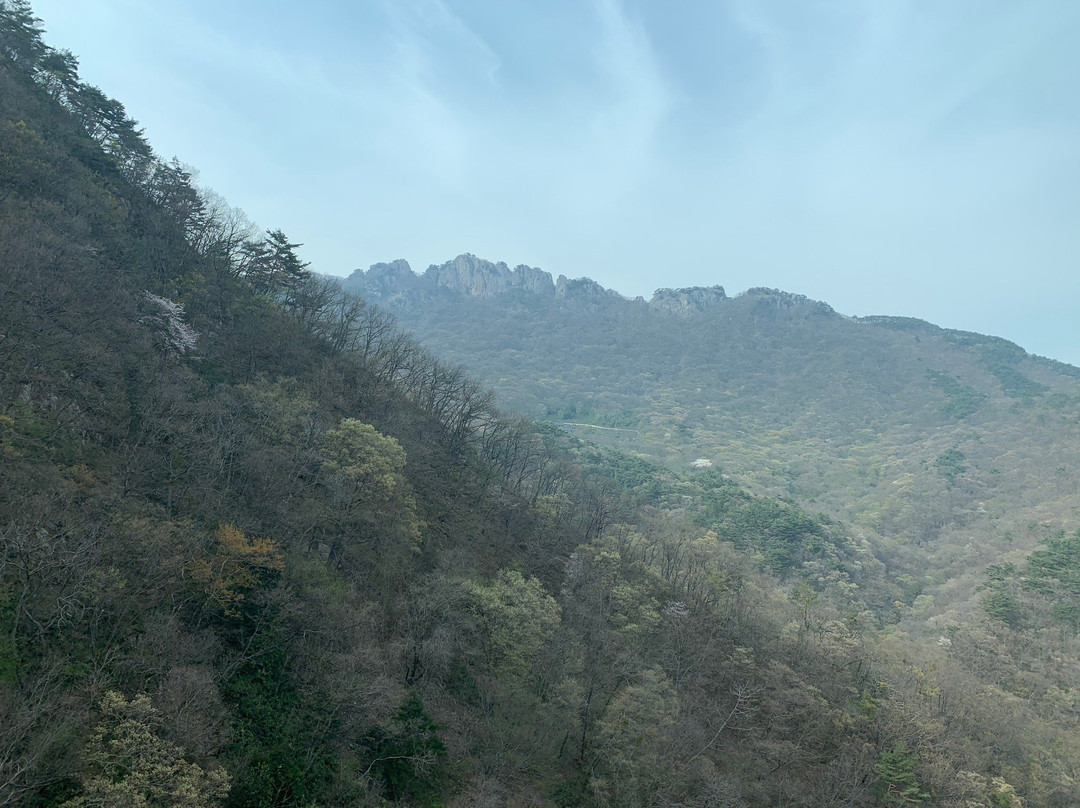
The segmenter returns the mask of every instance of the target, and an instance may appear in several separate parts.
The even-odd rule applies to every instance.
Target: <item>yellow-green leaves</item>
[[[101,702],[102,718],[83,753],[87,768],[82,778],[83,794],[64,804],[64,808],[90,808],[94,806],[114,806],[118,808],[209,808],[220,803],[229,790],[229,777],[223,769],[205,771],[197,765],[184,760],[182,749],[157,735],[160,716],[145,694],[128,700],[119,692],[109,691]]]
[[[491,667],[512,677],[526,674],[540,650],[559,624],[561,609],[536,578],[524,578],[517,570],[501,570],[493,581],[468,581],[463,586],[469,602],[469,609],[476,618],[483,634],[487,660]]]
[[[419,544],[421,523],[417,513],[412,488],[405,475],[406,455],[398,440],[379,432],[371,425],[355,419],[343,419],[337,427],[324,433],[320,449],[326,484],[330,487],[337,507],[339,528],[365,537],[364,544],[384,554],[406,547],[415,550]]]
[[[371,425],[355,419],[344,419],[338,426],[325,434],[322,449],[324,470],[344,477],[357,487],[377,496],[390,497],[407,486],[403,473],[406,460],[405,453],[400,444],[392,437],[381,434]]]

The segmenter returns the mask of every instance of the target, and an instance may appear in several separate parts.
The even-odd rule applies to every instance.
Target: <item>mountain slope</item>
[[[720,287],[658,291],[650,301],[627,300],[586,280],[553,282],[547,273],[462,257],[417,276],[402,261],[355,273],[344,285],[385,306],[444,358],[464,364],[494,387],[503,402],[535,416],[561,422],[588,439],[645,454],[678,468],[703,457],[760,492],[791,497],[871,532],[918,545],[927,556],[924,584],[948,601],[950,582],[1001,553],[1031,548],[1048,529],[1077,527],[1080,499],[1074,480],[1080,467],[1080,369],[1029,355],[1006,340],[942,328],[908,318],[842,316],[824,304],[775,290],[753,289],[730,299]]]
[[[184,168],[159,160],[118,103],[79,81],[73,57],[47,48],[26,3],[0,0],[0,574],[0,805],[307,806],[874,806],[895,801],[992,808],[1075,804],[1076,734],[1065,680],[1052,694],[1030,667],[971,672],[942,643],[907,639],[862,604],[910,594],[907,580],[881,581],[882,561],[842,524],[746,491],[714,469],[679,475],[493,409],[488,392],[459,368],[437,360],[384,313],[306,271],[282,231],[258,232],[236,211],[195,187]],[[1066,540],[995,580],[995,601],[1020,628],[1073,583],[1062,568],[1073,548]],[[591,284],[569,282],[565,295],[594,310],[613,297]],[[1016,571],[1038,571],[1039,592],[1017,592]],[[1036,709],[1012,694],[1022,685],[1046,690]],[[955,457],[942,470],[962,476]],[[973,635],[952,632],[956,648]]]

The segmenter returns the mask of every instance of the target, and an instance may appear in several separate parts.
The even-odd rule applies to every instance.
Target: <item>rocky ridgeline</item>
[[[731,300],[720,285],[674,289],[658,289],[647,303],[643,298],[628,299],[588,278],[570,279],[563,275],[556,278],[542,269],[521,265],[511,268],[504,262],[492,263],[468,253],[440,265],[432,265],[422,274],[416,274],[405,260],[374,264],[366,271],[358,269],[343,282],[346,288],[378,303],[402,305],[437,294],[446,294],[475,299],[490,299],[513,293],[524,293],[569,304],[583,304],[593,306],[621,305],[631,307],[644,307],[651,311],[682,315],[706,311]],[[771,290],[751,290],[748,294],[755,300],[764,299],[789,306],[795,301],[807,301],[801,297]]]
[[[561,274],[556,281],[550,273],[538,268],[520,265],[512,269],[504,262],[492,263],[468,253],[440,265],[432,265],[421,275],[415,274],[405,260],[376,264],[366,271],[357,270],[344,282],[345,288],[380,302],[392,303],[440,292],[473,298],[492,298],[519,291],[545,298],[596,304],[627,302],[622,296],[587,278],[569,279]]]
[[[715,285],[710,287],[696,287],[676,289],[661,288],[655,291],[649,303],[650,309],[677,314],[687,314],[698,311],[705,311],[728,299],[723,286]]]

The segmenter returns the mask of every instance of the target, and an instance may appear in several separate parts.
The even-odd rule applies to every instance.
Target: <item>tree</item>
[[[257,293],[264,294],[276,299],[282,297],[287,307],[291,307],[293,291],[298,284],[309,277],[308,264],[301,261],[295,252],[302,244],[290,242],[281,229],[266,230],[266,237],[262,242],[249,242],[244,259],[245,273]]]
[[[48,50],[41,39],[42,28],[41,20],[35,17],[28,0],[0,0],[0,54],[16,62],[35,62]]]
[[[275,277],[279,279],[281,284],[287,287],[304,279],[310,274],[307,270],[309,264],[300,260],[296,253],[297,249],[303,245],[299,243],[291,243],[281,229],[267,230],[267,243]]]
[[[402,704],[394,720],[394,729],[390,732],[377,730],[372,733],[371,745],[376,756],[369,765],[365,774],[379,771],[391,799],[405,799],[422,806],[437,806],[441,804],[438,799],[441,761],[447,757],[446,747],[438,734],[439,727],[427,713],[419,696],[411,693]]]
[[[129,701],[120,693],[110,690],[101,702],[102,718],[83,752],[85,770],[81,778],[83,793],[64,804],[63,808],[192,808],[209,808],[220,803],[229,790],[229,776],[221,769],[206,771],[195,764],[185,761],[178,746],[161,738],[158,733],[160,720],[147,695],[139,695]]]
[[[493,582],[471,581],[466,583],[464,588],[469,601],[469,608],[480,624],[487,663],[489,667],[513,678],[521,677],[527,673],[543,645],[550,637],[559,623],[559,607],[536,578],[525,579],[517,570],[501,570]]]
[[[651,798],[664,781],[673,778],[669,758],[672,747],[670,733],[678,716],[679,706],[675,690],[662,671],[654,668],[642,671],[637,682],[622,687],[615,695],[597,726],[597,742],[593,751],[594,757],[592,787],[603,804],[623,806],[640,806],[656,804]]]
[[[909,749],[904,741],[897,741],[891,750],[883,752],[874,768],[875,772],[878,776],[878,791],[884,806],[902,806],[923,804],[930,796],[922,791],[917,774],[919,756],[917,751]]]
[[[321,443],[322,469],[334,500],[335,510],[331,515],[336,528],[336,534],[328,537],[338,561],[356,555],[356,537],[366,538],[363,543],[384,557],[399,557],[402,550],[410,551],[418,549],[421,523],[417,515],[412,488],[405,476],[406,455],[398,440],[379,432],[371,425],[356,419],[343,419],[337,427],[326,432]]]
[[[192,579],[204,589],[208,602],[228,616],[238,616],[247,593],[270,582],[284,569],[284,559],[276,543],[268,539],[249,539],[232,524],[221,524],[215,533],[216,546],[213,558],[209,560],[201,559],[193,564],[191,569]]]

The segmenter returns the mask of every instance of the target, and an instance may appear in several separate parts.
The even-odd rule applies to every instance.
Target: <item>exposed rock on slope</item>
[[[649,304],[650,308],[660,311],[665,311],[675,314],[684,314],[697,311],[703,311],[716,305],[728,299],[722,286],[715,285],[710,287],[693,287],[677,289],[670,289],[664,288],[656,290]]]
[[[344,281],[344,287],[376,302],[390,304],[450,293],[457,296],[489,300],[513,293],[525,293],[542,300],[555,300],[563,304],[597,306],[619,306],[639,311],[644,303],[641,299],[631,300],[589,278],[571,279],[561,274],[555,281],[551,274],[539,268],[519,265],[512,269],[504,262],[494,263],[466,253],[440,265],[432,265],[422,274],[415,274],[403,259],[373,265],[366,271],[358,269]],[[657,290],[647,305],[648,310],[682,315],[705,311],[729,299],[721,286]],[[796,300],[800,297],[788,295],[786,299]]]

